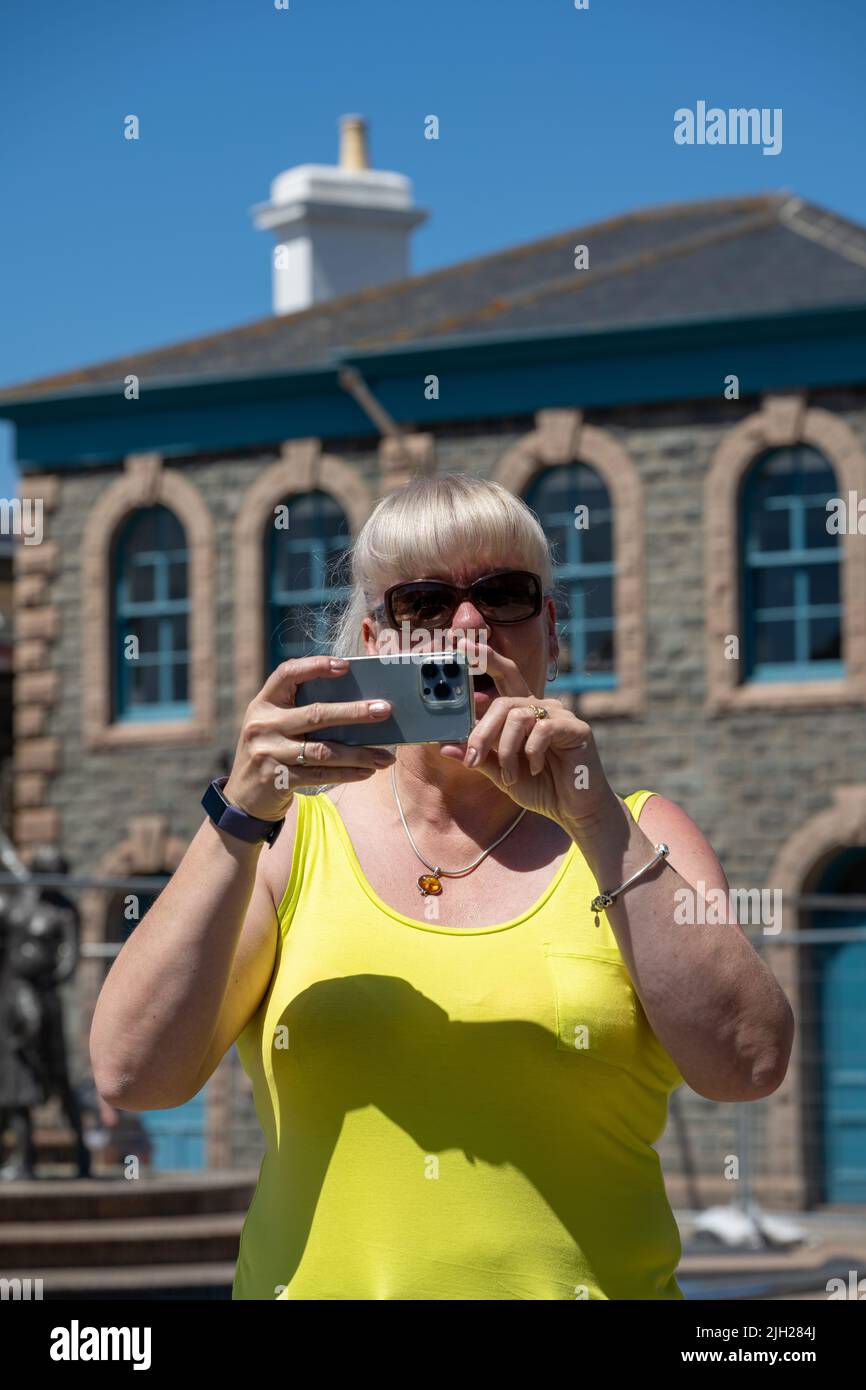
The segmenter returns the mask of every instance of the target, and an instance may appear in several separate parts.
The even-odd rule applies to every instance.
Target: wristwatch
[[[257,818],[230,804],[223,795],[223,789],[229,779],[226,775],[214,780],[207,789],[202,799],[201,804],[217,828],[248,843],[265,843],[273,845],[286,819],[273,821]]]

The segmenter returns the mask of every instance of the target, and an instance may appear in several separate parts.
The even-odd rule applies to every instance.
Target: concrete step
[[[42,1275],[41,1297],[43,1301],[85,1299],[103,1300],[114,1299],[172,1299],[177,1298],[230,1300],[235,1270],[234,1262],[216,1262],[195,1264],[158,1264],[120,1267],[107,1269],[51,1268]],[[20,1269],[3,1271],[5,1279],[31,1279],[31,1295],[35,1291],[32,1272]]]
[[[54,1268],[107,1269],[135,1265],[196,1264],[236,1261],[243,1216],[240,1212],[123,1220],[110,1219],[0,1223],[0,1271],[24,1270],[34,1277]]]
[[[247,1211],[258,1179],[256,1170],[240,1170],[221,1174],[186,1173],[171,1175],[149,1175],[134,1181],[116,1177],[83,1179],[77,1177],[0,1182],[0,1224],[53,1222],[138,1219]]]

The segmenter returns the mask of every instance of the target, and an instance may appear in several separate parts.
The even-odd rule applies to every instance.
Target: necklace
[[[526,813],[526,807],[495,841],[464,869],[456,871],[448,871],[430,864],[419,851],[409,829],[396,786],[395,767],[393,763],[390,770],[391,785],[404,830],[415,853],[431,872],[420,875],[417,881],[421,896],[442,894],[443,888],[441,878],[445,876],[454,877],[464,876],[477,866],[485,857],[513,831]]]

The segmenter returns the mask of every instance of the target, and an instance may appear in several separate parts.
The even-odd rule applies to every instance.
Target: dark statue
[[[68,1073],[60,986],[72,976],[79,961],[80,915],[74,903],[60,890],[21,882],[21,886],[0,886],[0,1147],[6,1130],[13,1133],[12,1157],[0,1167],[0,1179],[35,1178],[36,1156],[32,1122],[33,1110],[56,1096],[76,1139],[76,1159],[80,1177],[90,1176],[90,1155],[84,1140],[80,1106]],[[66,874],[69,868],[62,854],[51,846],[40,846],[33,850],[29,871],[34,874]]]

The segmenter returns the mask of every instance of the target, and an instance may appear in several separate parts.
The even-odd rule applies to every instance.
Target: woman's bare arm
[[[97,1090],[110,1105],[129,1110],[161,1109],[180,1105],[198,1092],[255,1011],[268,986],[275,960],[277,917],[273,895],[267,881],[265,856],[273,851],[245,843],[218,830],[209,819],[202,824],[174,876],[121,949],[100,993],[91,1027],[90,1056]],[[294,802],[280,836],[294,836],[297,814]]]
[[[788,1066],[794,1038],[794,1020],[790,1004],[767,964],[760,958],[736,919],[714,923],[710,913],[700,913],[700,899],[713,894],[728,894],[728,881],[713,849],[684,809],[662,796],[648,798],[637,826],[618,797],[605,821],[575,831],[598,884],[603,888],[616,886],[652,859],[654,845],[661,839],[671,847],[668,859],[619,897],[606,913],[652,1028],[692,1089],[711,1100],[744,1101],[766,1097],[781,1085]]]

